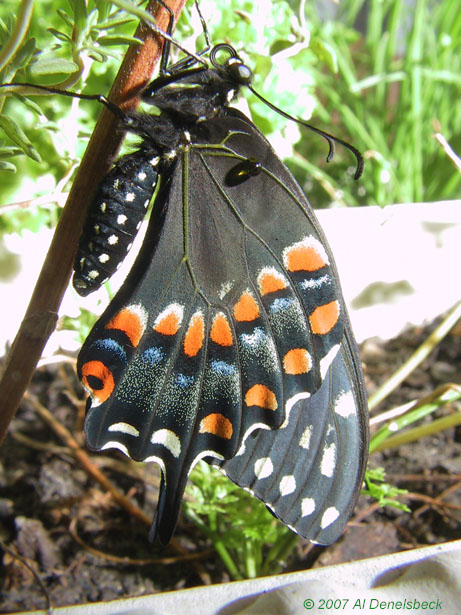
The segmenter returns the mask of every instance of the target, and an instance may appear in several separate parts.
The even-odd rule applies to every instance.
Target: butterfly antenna
[[[335,143],[339,143],[351,152],[355,156],[357,164],[354,179],[357,180],[361,177],[364,167],[364,160],[362,155],[356,147],[347,142],[324,131],[319,129],[314,126],[287,113],[270,102],[261,95],[250,86],[247,86],[253,94],[274,111],[282,116],[303,126],[314,132],[324,138],[327,142],[329,146],[329,152],[325,161],[330,162],[335,153]]]

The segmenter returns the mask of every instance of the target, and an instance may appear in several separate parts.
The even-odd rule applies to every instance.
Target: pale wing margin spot
[[[334,472],[336,457],[336,446],[333,442],[329,446],[325,446],[323,453],[320,470],[323,475],[327,477],[332,477]]]
[[[153,455],[155,456],[150,456],[145,458],[142,463],[147,463],[151,462],[156,463],[158,464],[162,472],[163,477],[165,478],[166,476],[166,469],[164,461],[160,457]]]
[[[338,510],[334,507],[332,506],[325,510],[321,520],[321,528],[324,529],[333,523],[338,518],[340,514]]]
[[[329,352],[320,360],[320,368],[322,379],[325,379],[326,374],[328,370],[336,356],[340,347],[340,343],[331,348]]]
[[[161,429],[154,432],[151,437],[150,440],[152,444],[159,444],[163,446],[169,450],[172,455],[177,458],[181,452],[181,443],[179,437],[172,431],[168,429]]]
[[[138,429],[131,425],[125,422],[120,422],[112,424],[108,427],[108,431],[113,432],[118,432],[127,434],[135,437],[139,437],[140,433]]]
[[[289,421],[289,416],[292,409],[295,404],[300,400],[309,398],[311,394],[307,392],[300,392],[287,400],[285,407],[285,412],[286,416],[284,422],[280,425],[279,429],[283,429],[288,425]]]
[[[242,438],[242,442],[240,447],[235,456],[235,457],[240,455],[244,453],[245,451],[245,442],[248,437],[251,433],[257,429],[263,429],[270,430],[269,426],[263,423],[256,423],[249,427],[249,428]]]
[[[130,455],[126,446],[116,441],[110,441],[108,442],[102,446],[100,450],[105,450],[109,449],[114,448],[119,450],[127,456],[130,457]]]
[[[340,417],[347,418],[356,414],[356,408],[354,398],[351,390],[341,392],[337,397],[334,403],[334,410]]]
[[[200,452],[192,462],[190,466],[188,471],[188,475],[189,475],[197,463],[206,457],[210,457],[215,458],[221,461],[224,461],[224,456],[212,450],[206,450],[201,452]],[[227,474],[220,466],[213,466],[218,468],[222,473]]]

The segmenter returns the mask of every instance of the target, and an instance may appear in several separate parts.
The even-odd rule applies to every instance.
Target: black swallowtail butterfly
[[[101,185],[88,215],[75,265],[74,286],[80,294],[87,295],[111,275],[125,255],[156,186],[160,182],[144,244],[127,279],[89,335],[78,357],[78,375],[90,395],[85,426],[86,441],[92,450],[117,448],[135,460],[158,462],[162,472],[162,485],[150,537],[167,544],[175,528],[188,473],[200,458],[218,466],[232,480],[261,499],[280,520],[300,535],[323,545],[332,543],[342,532],[357,500],[365,469],[368,444],[367,407],[360,364],[331,252],[305,195],[263,135],[245,115],[229,106],[243,85],[251,87],[252,73],[229,44],[222,44],[211,48],[208,65],[199,67],[191,57],[166,69],[146,88],[142,100],[160,109],[160,115],[122,114],[123,128],[143,137],[139,150],[120,159]],[[331,154],[334,137],[321,133],[329,141]]]

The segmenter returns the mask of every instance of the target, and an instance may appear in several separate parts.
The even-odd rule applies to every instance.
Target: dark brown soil
[[[67,605],[139,595],[230,580],[209,542],[197,530],[182,519],[178,527],[175,547],[154,550],[147,540],[147,526],[123,510],[77,460],[70,443],[59,438],[49,424],[51,420],[66,427],[85,451],[82,435],[83,401],[72,367],[60,365],[38,370],[29,392],[52,414],[48,419],[45,411],[40,412],[33,398],[23,402],[0,453],[0,537],[5,545],[0,573],[0,613],[46,607],[45,589],[54,606]],[[412,511],[407,513],[391,508],[379,509],[372,500],[362,496],[351,523],[342,539],[329,548],[314,547],[301,539],[284,569],[289,571],[350,561],[459,538],[461,525],[461,431],[459,427],[426,438],[422,441],[372,455],[371,466],[385,466],[388,482],[409,491],[402,499]],[[461,383],[461,331],[453,331],[432,354],[378,410],[382,411],[428,394],[436,387],[447,382]],[[158,476],[149,464],[148,471],[115,455],[89,455],[90,460],[126,495],[151,517],[158,491]],[[396,370],[433,329],[433,325],[425,329],[415,329],[386,344],[368,340],[362,349],[368,392],[372,392]],[[461,402],[438,409],[435,418],[461,411]],[[187,555],[199,556],[194,560],[187,559]]]

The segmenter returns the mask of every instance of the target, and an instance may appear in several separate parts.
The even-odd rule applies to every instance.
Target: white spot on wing
[[[88,277],[93,280],[97,278],[101,274],[96,270],[92,270],[88,273]]]
[[[127,192],[125,196],[126,203],[127,202],[132,202],[135,200],[136,196],[133,192]]]
[[[308,425],[304,430],[300,438],[299,442],[299,446],[307,450],[309,448],[310,444],[310,440],[312,435],[313,427],[312,425]]]
[[[130,457],[130,455],[126,446],[116,441],[109,441],[101,447],[101,450],[105,450],[114,448],[119,450],[127,456]]]
[[[188,471],[188,476],[197,463],[203,459],[203,458],[208,457],[214,458],[220,460],[224,460],[224,456],[212,450],[207,450],[200,452],[197,456],[193,461]],[[227,474],[220,466],[216,466],[222,473]]]
[[[352,391],[342,391],[338,396],[335,401],[334,405],[334,409],[337,414],[344,418],[348,418],[356,413],[356,408],[354,399]]]
[[[331,348],[329,352],[320,360],[320,368],[322,379],[325,379],[328,370],[336,356],[340,347],[339,343]]]
[[[265,457],[257,460],[254,465],[254,470],[255,474],[258,479],[263,479],[271,475],[273,471],[273,465],[269,457]]]
[[[117,224],[122,225],[124,225],[128,219],[126,215],[122,214],[119,214],[117,217]]]
[[[262,429],[269,430],[270,428],[269,426],[263,423],[256,423],[249,427],[249,428],[243,437],[241,446],[240,447],[235,456],[242,455],[245,451],[245,442],[251,433],[257,429]]]
[[[293,475],[286,475],[280,480],[279,488],[281,496],[285,496],[290,494],[294,492],[296,488],[296,483],[295,479]]]
[[[109,236],[107,240],[110,246],[111,245],[115,245],[118,243],[119,239],[117,235],[113,234]]]
[[[310,393],[306,392],[300,392],[287,400],[285,407],[286,418],[282,424],[281,424],[279,429],[283,429],[288,425],[289,421],[289,416],[292,409],[295,404],[302,399],[306,399],[310,397]]]
[[[222,300],[232,288],[234,283],[232,280],[232,282],[228,281],[228,282],[223,283],[218,293],[218,297]]]
[[[316,279],[307,279],[303,280],[300,284],[301,288],[305,290],[313,289],[317,289],[325,285],[331,285],[332,279],[330,275],[326,274],[326,275],[320,277]]]
[[[150,456],[145,458],[142,463],[151,463],[149,462],[157,463],[161,469],[163,476],[167,475],[166,474],[166,470],[164,461],[160,457],[153,455],[155,456]]]
[[[321,524],[321,528],[324,529],[333,523],[338,518],[340,513],[339,512],[335,507],[329,507],[329,508],[325,510],[324,514],[322,515]]]
[[[110,260],[110,256],[108,255],[109,254],[103,253],[98,257],[99,262],[103,264],[109,261]]]
[[[179,457],[181,450],[181,443],[179,437],[172,431],[168,429],[160,429],[153,433],[150,440],[152,444],[158,444],[162,445],[169,450],[174,457]]]
[[[320,470],[323,475],[327,477],[332,477],[334,471],[336,458],[336,447],[334,443],[332,443],[328,446],[325,446],[323,453]]]
[[[315,510],[315,500],[312,498],[307,497],[302,499],[301,506],[301,513],[303,517],[312,514]]]
[[[108,427],[108,431],[112,432],[116,432],[123,433],[134,436],[134,437],[138,437],[140,432],[132,425],[125,422],[120,422],[112,424]]]

